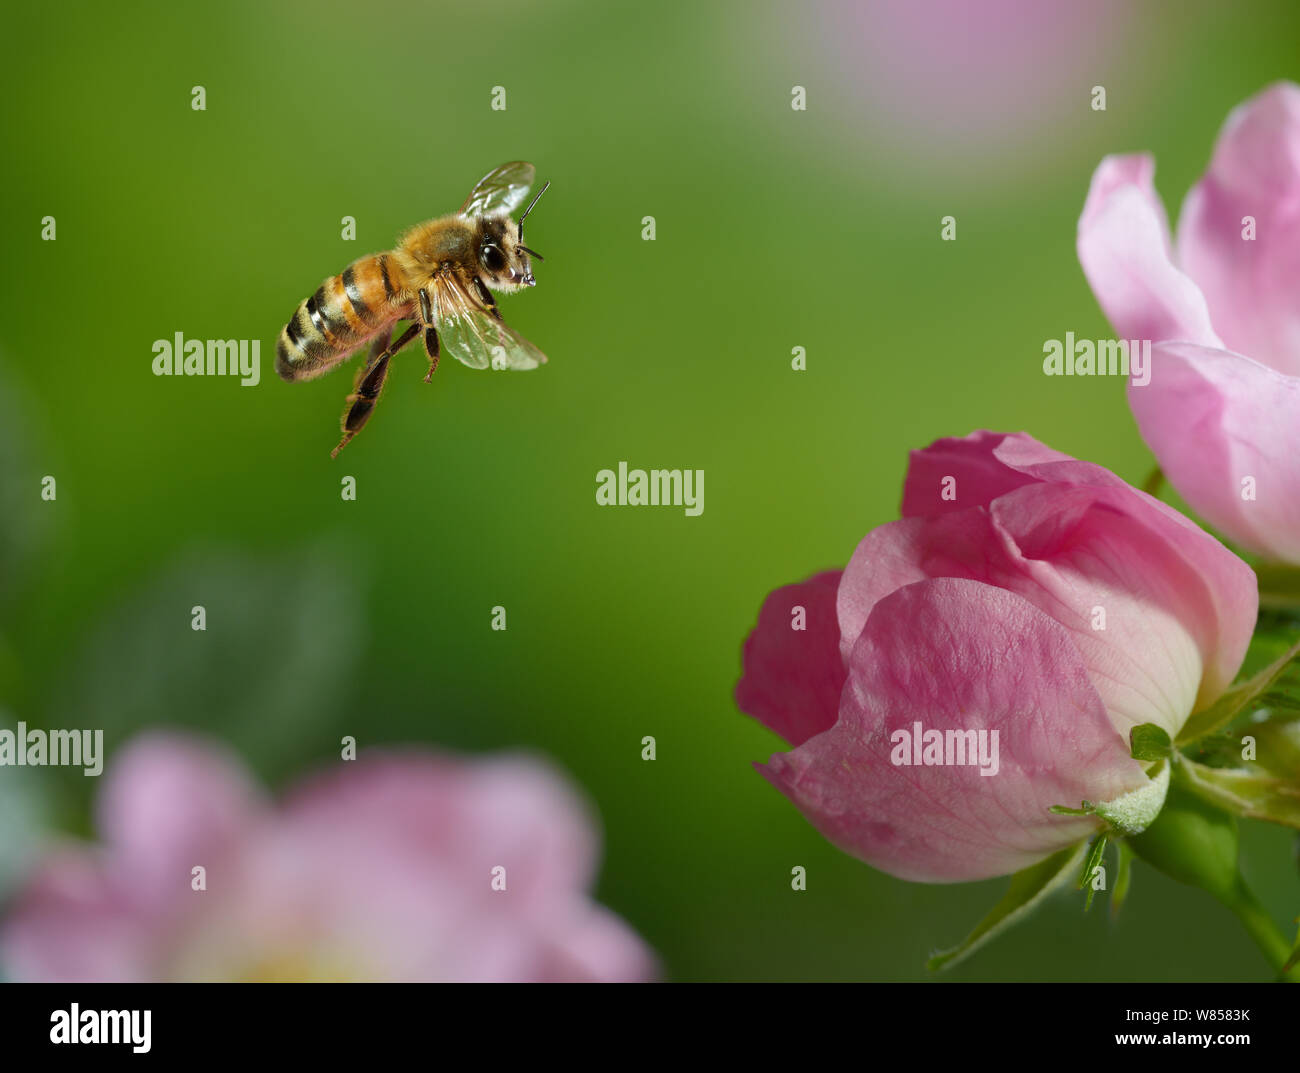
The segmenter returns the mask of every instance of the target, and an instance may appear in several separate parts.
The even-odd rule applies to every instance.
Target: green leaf
[[[27,767],[5,768],[0,780],[0,901],[5,900],[25,877],[32,863],[39,857],[54,821],[55,810],[49,781],[41,777],[38,769]],[[8,711],[0,708],[0,727],[12,729],[16,721]]]
[[[65,498],[51,502],[42,498],[42,477],[49,474],[53,457],[44,425],[38,415],[44,411],[21,386],[21,379],[0,355],[0,381],[5,385],[0,394],[0,566],[0,614],[9,619],[16,598],[29,591],[43,560],[48,560],[55,528],[68,512]]]
[[[1130,732],[1130,742],[1131,756],[1135,759],[1143,761],[1154,761],[1163,759],[1169,756],[1172,750],[1172,742],[1167,731],[1154,723],[1145,723],[1133,727]]]
[[[1087,890],[1084,909],[1085,913],[1090,909],[1095,891],[1091,885],[1094,872],[1101,863],[1108,843],[1108,836],[1107,832],[1101,832],[1093,839],[1083,865],[1078,882],[1078,888]]]
[[[1182,764],[1189,781],[1189,787],[1202,798],[1233,815],[1265,820],[1300,829],[1300,781],[1277,777],[1258,768],[1214,768],[1185,759]]]
[[[1178,737],[1178,743],[1184,744],[1214,732],[1226,726],[1239,716],[1264,708],[1294,708],[1300,705],[1300,641],[1296,641],[1280,656],[1255,674],[1230,688],[1213,705],[1191,716]]]
[[[1085,843],[1061,851],[1039,863],[1014,874],[1005,895],[958,946],[937,953],[928,960],[927,966],[930,971],[937,972],[951,968],[1004,930],[1027,916],[1056,889],[1066,882],[1074,872],[1085,851]]]
[[[1117,855],[1117,876],[1110,903],[1110,914],[1112,921],[1117,920],[1129,893],[1131,882],[1133,851],[1126,841],[1121,840],[1116,843]]]
[[[216,548],[197,548],[149,578],[135,593],[113,607],[89,633],[78,655],[70,656],[61,679],[49,696],[46,718],[49,724],[103,727],[106,753],[146,726],[180,726],[218,734],[269,778],[302,763],[303,752],[325,738],[321,729],[342,717],[354,699],[350,691],[364,651],[366,614],[358,565],[343,546],[327,539],[278,556],[263,556]],[[191,607],[206,607],[206,632],[191,630]]]

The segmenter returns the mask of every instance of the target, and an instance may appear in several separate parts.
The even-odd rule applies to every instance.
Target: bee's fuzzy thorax
[[[475,239],[475,222],[457,214],[452,214],[416,225],[402,235],[396,253],[399,263],[407,275],[406,283],[412,290],[416,289],[444,262],[464,263],[473,259]]]

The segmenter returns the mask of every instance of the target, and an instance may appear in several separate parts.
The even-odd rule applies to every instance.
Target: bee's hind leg
[[[353,393],[347,397],[348,406],[342,420],[343,437],[338,445],[330,454],[334,459],[367,422],[376,405],[388,374],[390,359],[395,353],[412,340],[419,330],[418,325],[412,324],[395,342],[387,342],[386,335],[379,336],[372,345],[366,361],[358,373]]]
[[[440,350],[438,334],[433,322],[433,315],[428,295],[422,288],[419,292],[419,301],[422,315],[424,335],[423,339],[427,356],[429,360],[429,368],[424,379],[424,383],[429,383],[438,365]]]
[[[427,356],[429,360],[429,368],[424,379],[424,383],[429,383],[438,365],[440,349],[438,336],[435,328],[427,326],[424,330],[424,342]]]

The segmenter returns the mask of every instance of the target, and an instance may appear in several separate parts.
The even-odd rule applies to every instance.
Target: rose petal
[[[742,656],[743,672],[735,694],[738,707],[795,746],[834,724],[845,672],[841,658],[839,623],[836,610],[836,594],[841,571],[827,571],[798,584],[787,585],[772,592],[762,605],[757,625],[745,641]],[[794,629],[793,608],[803,607],[803,630]]]
[[[41,863],[10,906],[0,933],[0,966],[9,978],[21,981],[64,982],[142,982],[152,979],[159,924],[138,913],[134,897],[111,884],[99,861],[84,850],[71,848],[54,852]]]
[[[979,430],[965,437],[941,438],[926,448],[910,452],[901,511],[903,517],[934,515],[986,504],[1001,495],[1038,479],[1034,466],[1052,462],[1074,462],[1071,457],[1047,447],[1024,433],[1008,434]]]
[[[237,758],[224,749],[181,733],[160,731],[139,736],[114,760],[96,804],[97,827],[113,852],[109,856],[115,873],[141,904],[160,912],[189,898],[192,869],[196,865],[210,866],[260,815],[265,803]]]
[[[365,754],[308,783],[281,809],[257,808],[238,767],[217,747],[170,735],[156,735],[126,749],[107,776],[99,815],[111,835],[105,851],[74,851],[43,866],[19,894],[0,934],[0,954],[9,972],[24,979],[239,980],[408,980],[646,979],[653,975],[653,956],[631,931],[588,895],[598,844],[594,816],[559,773],[543,762],[520,756],[470,762],[429,754]],[[204,865],[208,887],[198,895],[190,889],[190,867]]]
[[[941,438],[925,448],[911,451],[904,486],[903,517],[936,515],[988,504],[1000,496],[1028,484],[1044,482],[1105,488],[1131,488],[1128,484],[1105,468],[1049,448],[1024,432],[1007,434],[980,430],[963,437]],[[1164,507],[1175,520],[1183,517]],[[1195,529],[1194,524],[1183,518],[1188,527]]]
[[[1300,379],[1285,376],[1240,354],[1188,344],[1168,343],[1153,348],[1152,380],[1146,387],[1129,387],[1129,401],[1142,435],[1171,482],[1199,514],[1238,543],[1268,557],[1300,563]],[[1254,500],[1243,498],[1243,480],[1254,477]]]
[[[1188,194],[1179,217],[1178,248],[1183,267],[1205,295],[1217,331],[1227,349],[1247,355],[1291,376],[1300,376],[1300,86],[1283,82],[1271,87],[1232,111],[1220,135],[1208,173]],[[1255,220],[1255,239],[1244,240],[1245,217]]]
[[[593,904],[569,921],[557,923],[549,954],[532,978],[541,981],[644,982],[656,979],[659,974],[658,966],[645,943],[619,917],[600,906]]]
[[[1096,820],[1051,814],[1050,806],[1109,800],[1146,785],[1146,777],[1111,721],[1067,630],[1017,595],[969,580],[941,579],[906,586],[877,602],[852,654],[850,674],[836,726],[758,768],[838,847],[899,878],[932,882],[967,881],[1015,872],[1087,836],[1096,829]],[[984,777],[977,766],[897,766],[891,763],[892,733],[920,723],[924,730],[998,730],[998,774]]]
[[[1212,326],[1205,298],[1194,282],[1174,265],[1171,255],[1167,218],[1153,188],[1154,161],[1148,155],[1107,156],[1096,169],[1078,228],[1077,247],[1079,259],[1099,304],[1119,337],[1132,340],[1189,340],[1212,346],[1222,345]]]
[[[1227,687],[1240,665],[1254,625],[1257,601],[1254,575],[1244,563],[1174,510],[1131,487],[1101,467],[1046,451],[1028,437],[1014,436],[991,449],[985,438],[941,441],[938,470],[932,465],[929,450],[915,453],[908,491],[929,483],[941,469],[957,474],[958,503],[976,502],[958,513],[905,519],[876,529],[860,543],[841,580],[838,599],[842,654],[846,659],[877,601],[902,586],[928,577],[958,577],[985,582],[1017,592],[1072,631],[1120,733],[1141,722],[1156,722],[1175,735],[1190,712],[1211,702]],[[983,504],[987,491],[1027,479],[1032,481]],[[1105,609],[1105,629],[1094,629],[1094,608]],[[992,467],[993,462],[1009,470],[1003,478]],[[973,458],[966,467],[963,449]]]
[[[371,752],[311,780],[291,796],[276,820],[245,841],[237,865],[222,877],[223,890],[208,893],[205,913],[184,938],[170,972],[179,979],[368,979],[406,981],[503,981],[635,978],[654,958],[630,929],[600,925],[602,910],[587,897],[598,846],[595,821],[585,803],[549,764],[524,755],[473,762],[415,753]]]
[[[1205,583],[1193,586],[1205,601],[1194,623],[1206,669],[1198,700],[1198,707],[1210,703],[1230,684],[1242,661],[1253,630],[1258,608],[1257,580],[1249,567],[1191,520],[1172,507],[1135,488],[1105,468],[1052,451],[1023,434],[1008,436],[993,449],[997,459],[1018,472],[1033,476],[1040,482],[1097,489],[1100,499],[1160,536]],[[1163,558],[1164,550],[1151,553],[1154,558]],[[1148,390],[1148,385],[1131,391]]]
[[[1005,537],[1006,587],[1017,592],[1069,630],[1115,727],[1126,741],[1133,726],[1154,722],[1175,737],[1197,704],[1204,678],[1211,700],[1227,685],[1213,672],[1205,676],[1205,660],[1221,660],[1219,623],[1211,591],[1181,548],[1160,531],[1156,512],[1132,512],[1129,494],[1121,490],[1039,484],[1000,498],[990,509],[994,526]],[[1253,623],[1253,614],[1248,625],[1241,623],[1233,672],[1239,666]]]
[[[841,659],[846,665],[876,604],[903,586],[936,577],[956,577],[998,584],[1007,573],[1002,546],[986,514],[975,507],[934,518],[905,518],[885,524],[869,532],[857,546],[842,576],[837,599]]]
[[[563,776],[546,761],[532,756],[500,756],[478,761],[378,751],[363,754],[334,772],[313,778],[286,800],[283,819],[301,831],[355,829],[377,839],[483,870],[485,877],[496,864],[510,864],[511,888],[528,894],[529,901],[585,891],[594,877],[598,842],[596,817]]]

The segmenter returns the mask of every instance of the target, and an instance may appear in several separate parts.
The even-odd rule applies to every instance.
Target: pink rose
[[[1128,386],[1129,401],[1142,434],[1173,486],[1205,519],[1241,545],[1270,558],[1300,563],[1300,86],[1279,82],[1235,110],[1222,129],[1208,172],[1188,194],[1180,214],[1176,250],[1172,243],[1164,210],[1153,188],[1154,161],[1147,155],[1111,156],[1095,172],[1078,229],[1078,256],[1100,304],[1119,336],[1153,342],[1150,383]]]
[[[274,808],[252,786],[240,764],[222,749],[197,739],[159,733],[136,739],[110,768],[97,803],[102,849],[68,848],[50,854],[17,897],[0,931],[0,963],[11,978],[47,981],[260,980],[498,981],[645,980],[654,974],[649,950],[622,921],[589,898],[597,849],[590,816],[560,775],[537,760],[522,757],[469,761],[417,752],[364,754],[296,788],[283,805]],[[192,869],[203,867],[206,890],[192,890]]]
[[[905,879],[939,882],[974,880],[1018,871],[1089,837],[1101,827],[1097,817],[1052,814],[1050,806],[1094,802],[1109,822],[1134,833],[1153,820],[1163,802],[1169,767],[1153,777],[1130,755],[1129,730],[1153,722],[1174,737],[1192,712],[1214,701],[1232,680],[1246,652],[1257,612],[1256,578],[1248,566],[1177,512],[1097,466],[1053,451],[1028,436],[979,432],[912,452],[900,519],[868,533],[841,575],[826,573],[771,593],[745,646],[737,704],[795,746],[758,767],[832,843],[878,868]]]

